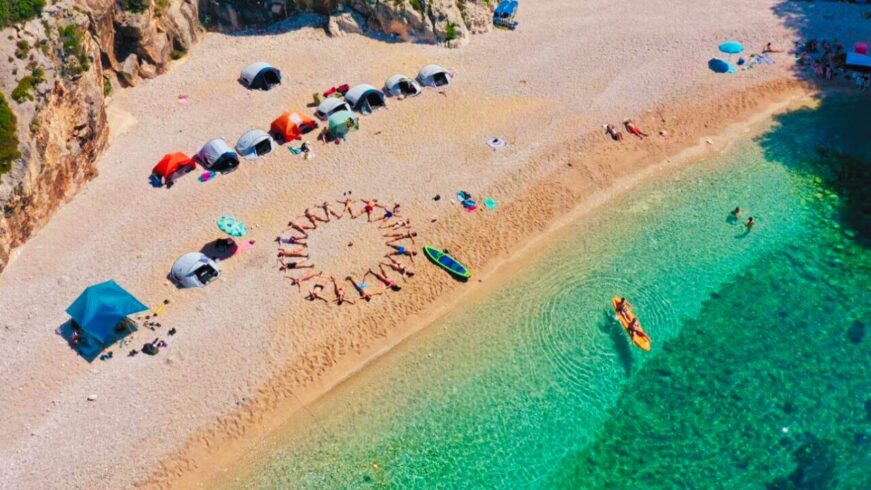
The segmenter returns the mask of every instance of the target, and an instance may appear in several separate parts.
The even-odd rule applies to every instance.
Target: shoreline
[[[653,157],[648,144],[644,149],[607,140],[596,132],[586,135],[568,149],[548,156],[546,160],[556,159],[564,164],[535,169],[541,177],[525,187],[520,198],[499,209],[500,213],[518,213],[547,216],[536,222],[536,233],[513,251],[488,256],[486,250],[478,253],[488,258],[482,264],[474,263],[476,274],[472,283],[450,299],[444,290],[422,308],[407,315],[383,337],[357,352],[344,356],[308,385],[298,389],[287,382],[298,367],[288,363],[283,373],[264,383],[258,390],[258,396],[267,393],[278,398],[254,398],[252,403],[218,422],[217,426],[232,427],[232,433],[209,430],[192,437],[185,449],[163,461],[161,468],[140,484],[146,487],[168,487],[199,488],[216,485],[230,472],[237,478],[254,469],[254,465],[242,463],[263,452],[262,443],[270,440],[284,423],[326,394],[453,310],[460,302],[486,294],[521,266],[543,242],[560,236],[569,224],[576,223],[596,210],[614,203],[617,198],[634,188],[708,155],[726,150],[739,134],[794,105],[806,105],[816,94],[799,81],[781,79],[754,86],[711,106],[708,101],[690,106],[677,106],[672,112],[665,108],[656,112],[684,124],[667,144],[655,144]],[[592,170],[632,167],[624,177],[615,179]],[[654,127],[652,112],[636,119],[642,127]],[[541,203],[542,191],[562,197],[562,201]],[[701,107],[707,109],[706,115],[720,117],[728,110],[728,117],[712,120],[698,116]],[[519,238],[501,236],[501,240],[517,244]],[[514,175],[512,184],[522,188],[518,181],[523,179]],[[476,241],[493,249],[492,242]],[[582,148],[581,154],[570,154],[578,147]],[[452,251],[458,247],[455,241],[450,243]],[[463,286],[452,285],[450,293]],[[572,183],[580,188],[571,191]],[[713,137],[714,144],[705,143]],[[582,196],[587,189],[591,194]]]

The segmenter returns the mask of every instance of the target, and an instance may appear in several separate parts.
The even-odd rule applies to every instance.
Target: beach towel
[[[301,147],[296,148],[292,147],[288,147],[288,150],[294,155],[298,155],[302,153],[302,151]]]
[[[491,198],[486,198],[484,201],[484,206],[488,209],[492,210],[496,208],[497,204],[495,200]]]

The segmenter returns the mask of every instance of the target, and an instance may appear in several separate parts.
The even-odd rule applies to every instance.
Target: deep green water
[[[638,191],[615,209],[573,229],[503,287],[433,325],[363,371],[288,424],[243,487],[286,488],[871,488],[871,331],[871,262],[869,214],[871,135],[855,128],[871,111],[871,104],[828,100],[817,109],[782,115],[762,136]],[[654,341],[654,351],[646,354],[630,346],[610,311],[610,296],[625,294]],[[726,216],[736,204],[760,222],[749,234]]]

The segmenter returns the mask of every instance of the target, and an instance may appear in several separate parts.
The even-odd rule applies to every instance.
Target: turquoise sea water
[[[443,319],[364,370],[282,428],[264,460],[240,486],[262,488],[871,488],[871,340],[866,332],[871,314],[871,262],[869,212],[871,138],[851,124],[871,112],[868,102],[826,101],[819,108],[782,115],[761,137],[741,143],[722,156],[695,165],[633,193],[622,205],[574,228],[504,286]],[[609,309],[612,295],[626,295],[654,342],[653,352],[643,353],[630,345]],[[726,217],[736,204],[759,221],[751,233]]]

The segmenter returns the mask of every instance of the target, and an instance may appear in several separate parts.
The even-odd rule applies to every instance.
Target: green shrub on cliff
[[[139,13],[143,12],[149,8],[150,4],[150,0],[120,0],[120,6],[122,10],[135,13]]]
[[[451,41],[457,38],[458,32],[456,28],[456,24],[452,22],[448,22],[446,28],[446,41]]]
[[[0,0],[0,29],[12,24],[29,20],[40,15],[45,4],[45,0]]]
[[[9,171],[11,167],[11,162],[21,156],[18,150],[17,124],[15,116],[10,107],[3,93],[0,93],[0,175]]]
[[[30,75],[23,77],[11,94],[12,98],[18,103],[22,103],[28,100],[34,100],[33,92],[37,86],[44,81],[44,73],[41,67],[35,67]]]
[[[85,34],[83,30],[78,26],[74,24],[70,24],[59,28],[59,33],[62,43],[64,55],[64,68],[66,73],[74,76],[79,75],[90,68],[90,60],[86,49],[83,43]]]

